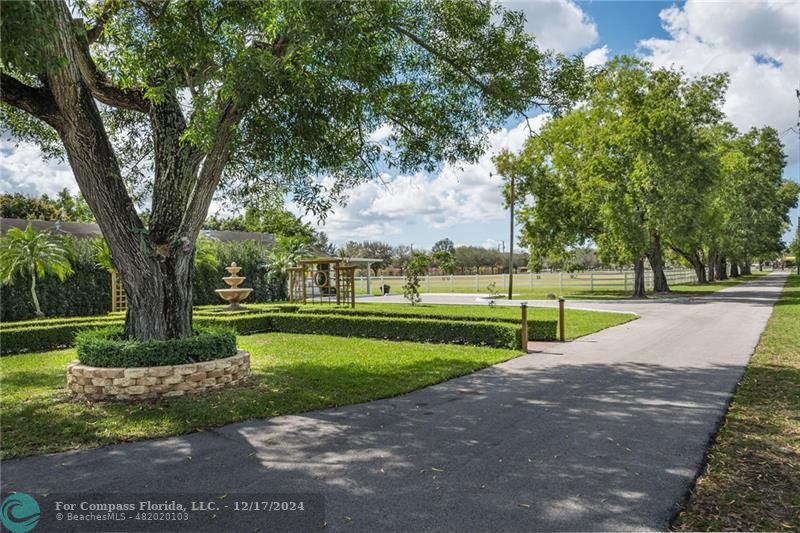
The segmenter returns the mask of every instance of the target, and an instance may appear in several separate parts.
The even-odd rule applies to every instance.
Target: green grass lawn
[[[521,316],[520,308],[505,306],[471,305],[446,305],[420,304],[412,306],[407,304],[357,303],[356,309],[361,310],[378,309],[400,315],[425,315],[433,313],[444,317],[451,316],[464,316],[486,318],[502,318],[518,320]],[[565,334],[568,339],[573,339],[635,319],[635,315],[624,313],[614,313],[569,309],[568,307],[565,311]],[[558,310],[554,308],[546,308],[528,307],[528,320],[558,320]]]
[[[627,291],[622,273],[618,272],[585,272],[563,276],[563,285],[558,273],[543,272],[539,275],[524,273],[514,274],[514,299],[546,299],[550,296],[562,295],[574,299],[616,299],[630,297],[632,278],[632,274],[628,274]],[[477,282],[473,276],[454,276],[454,280],[451,284],[448,276],[431,276],[421,284],[420,291],[424,298],[424,293],[472,293],[489,294],[488,283],[494,282],[494,292],[502,297],[507,296],[507,275],[483,275]],[[670,285],[676,294],[701,294],[716,291],[766,273],[756,271],[751,275],[705,285],[690,283],[682,284],[671,281]],[[403,278],[385,276],[384,281],[391,286],[391,294],[402,293]],[[380,295],[380,276],[373,278],[372,289],[373,295]],[[366,288],[363,280],[356,283],[356,293],[360,295],[366,294]],[[665,297],[660,295],[652,295],[656,297]]]
[[[686,531],[800,531],[800,276],[795,274],[790,277],[780,300],[776,306],[735,395],[729,411],[708,456],[708,464],[704,473],[698,480],[686,508],[676,519],[673,529]]]
[[[325,336],[270,333],[238,337],[240,348],[250,351],[253,377],[249,386],[194,397],[133,404],[104,403],[91,406],[69,400],[65,393],[65,365],[76,358],[73,349],[0,357],[0,423],[2,431],[1,458],[6,458],[103,445],[146,438],[186,433],[219,426],[236,421],[294,413],[394,396],[443,381],[515,357],[518,351],[469,346],[423,344]]]

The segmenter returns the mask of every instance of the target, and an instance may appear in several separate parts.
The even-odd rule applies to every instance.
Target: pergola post
[[[366,276],[367,274],[366,283],[366,290],[368,295],[370,296],[372,295],[371,288],[371,262],[367,262],[369,263],[366,263]]]

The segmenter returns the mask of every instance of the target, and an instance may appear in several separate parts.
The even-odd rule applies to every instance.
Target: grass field
[[[616,299],[629,297],[632,286],[632,274],[599,271],[578,273],[571,276],[566,273],[563,277],[558,273],[543,273],[538,275],[530,273],[516,274],[513,280],[513,289],[514,297],[520,299],[546,299],[553,296],[565,296],[575,299]],[[506,295],[508,279],[506,274],[499,275],[463,276],[434,276],[423,277],[419,293],[465,293]],[[688,271],[674,271],[668,273],[668,281],[673,292],[680,295],[704,294],[722,289],[768,272],[755,272],[751,275],[705,285],[693,284],[694,274]],[[403,277],[372,277],[372,294],[378,295],[382,284],[388,284],[391,288],[390,294],[402,294]],[[362,295],[367,294],[365,278],[359,278],[356,283],[356,293]],[[651,277],[646,275],[648,291],[652,289]]]
[[[677,517],[672,529],[684,531],[800,531],[800,275],[791,275],[776,306],[735,395],[724,422],[709,453],[706,470],[698,480],[686,507]]]
[[[152,437],[181,434],[219,426],[236,421],[294,413],[394,396],[443,381],[518,356],[518,351],[469,346],[437,345],[324,336],[269,333],[239,337],[239,346],[251,353],[252,379],[248,386],[192,397],[134,404],[103,403],[90,406],[69,400],[65,393],[65,365],[76,358],[73,349],[0,358],[2,446],[1,455],[3,459],[28,455],[97,446]]]

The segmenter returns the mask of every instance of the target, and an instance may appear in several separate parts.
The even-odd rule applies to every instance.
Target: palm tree
[[[17,276],[30,277],[31,283],[31,294],[36,316],[40,317],[45,316],[41,310],[36,291],[36,280],[50,274],[55,275],[62,281],[73,272],[69,257],[69,253],[61,238],[45,232],[34,231],[30,223],[24,231],[17,228],[10,228],[5,236],[0,239],[0,280],[4,284],[10,284]]]
[[[300,237],[278,236],[274,245],[267,258],[267,262],[260,266],[266,270],[267,283],[272,287],[274,292],[273,299],[278,300],[285,300],[288,296],[287,288],[288,274],[288,269],[296,264],[297,261],[303,257],[311,255],[306,239]]]

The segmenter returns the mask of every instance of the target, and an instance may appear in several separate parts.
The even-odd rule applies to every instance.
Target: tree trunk
[[[34,306],[35,316],[38,318],[44,317],[44,314],[41,310],[38,298],[36,291],[36,275],[35,271],[32,271],[31,276],[31,288],[30,286],[31,295]]]
[[[635,261],[634,266],[633,298],[646,298],[645,279],[645,274],[644,257],[640,257]]]
[[[77,182],[110,248],[115,266],[128,298],[125,337],[138,340],[179,338],[191,335],[192,305],[192,281],[194,244],[223,170],[229,158],[232,139],[241,116],[241,109],[231,100],[219,100],[217,130],[210,147],[202,150],[183,140],[186,125],[176,93],[167,89],[158,103],[149,103],[137,89],[110,88],[97,80],[102,78],[92,61],[86,36],[74,27],[69,9],[64,2],[41,2],[42,14],[53,22],[47,49],[57,66],[48,70],[46,88],[51,99],[38,116],[58,131]],[[117,160],[95,101],[145,114],[150,118],[153,138],[155,173],[149,229],[144,226],[126,189]]]
[[[730,272],[730,277],[732,278],[736,278],[740,277],[739,264],[737,261],[731,261]]]
[[[702,253],[695,250],[690,253],[685,250],[679,249],[673,245],[669,245],[672,249],[686,259],[692,266],[695,272],[697,279],[697,283],[703,284],[708,283],[708,280],[706,270],[706,266],[703,261]]]
[[[717,257],[717,253],[713,251],[709,251],[708,258],[708,266],[707,264],[708,272],[708,282],[713,282],[717,280],[717,274],[716,270],[718,265]]]
[[[127,296],[126,331],[131,338],[141,339],[148,338],[165,339],[186,337],[192,335],[192,302],[193,254],[189,253],[160,258],[153,258],[149,261],[147,270],[126,270],[118,272]]]
[[[747,259],[742,263],[741,268],[741,274],[744,275],[751,275],[752,273],[752,263],[750,259]]]
[[[721,255],[719,255],[717,265],[716,267],[717,279],[721,281],[728,279],[727,267],[727,263],[725,258]]]
[[[654,288],[654,292],[659,293],[664,293],[670,291],[664,269],[664,264],[661,239],[658,234],[652,235],[653,243],[646,256],[653,272]]]

